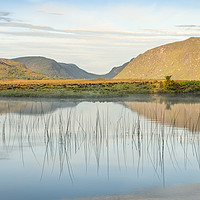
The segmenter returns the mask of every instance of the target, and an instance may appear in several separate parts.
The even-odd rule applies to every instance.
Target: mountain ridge
[[[108,73],[101,75],[96,74],[85,71],[87,70],[82,69],[75,64],[66,63],[58,62],[52,59],[40,56],[25,56],[27,57],[23,57],[15,58],[12,60],[20,62],[26,65],[27,68],[42,74],[54,77],[55,76],[63,77],[67,78],[84,79],[93,79],[102,78],[111,79],[113,78],[119,73],[127,66],[129,62],[127,62],[120,66],[112,68]]]

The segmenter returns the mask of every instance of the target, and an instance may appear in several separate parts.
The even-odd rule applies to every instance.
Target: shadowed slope
[[[131,61],[125,63],[121,66],[116,67],[112,68],[110,72],[104,75],[103,74],[103,78],[109,79],[113,78],[119,74],[133,59],[131,59]]]
[[[59,63],[65,70],[69,75],[76,79],[90,79],[101,78],[100,75],[95,74],[91,73],[89,73],[86,71],[78,67],[77,65],[73,64]]]
[[[110,72],[106,74],[101,75],[90,73],[80,68],[76,65],[75,64],[71,64],[59,63],[67,72],[68,74],[76,79],[93,79],[102,78],[111,79],[113,78],[118,74],[127,66],[129,62],[126,63],[121,66],[112,68]]]

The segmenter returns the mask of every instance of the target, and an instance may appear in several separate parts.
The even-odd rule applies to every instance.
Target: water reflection
[[[8,160],[13,163],[17,160],[16,168],[20,170],[27,168],[25,175],[33,174],[32,179],[39,185],[34,188],[45,188],[45,183],[58,189],[60,193],[56,193],[56,198],[51,197],[51,189],[47,199],[72,198],[84,197],[97,195],[116,194],[135,192],[139,189],[155,186],[162,186],[180,183],[193,183],[199,180],[195,173],[199,173],[200,162],[199,113],[200,104],[196,102],[176,103],[173,100],[165,101],[154,96],[150,101],[135,99],[122,102],[90,102],[86,101],[77,103],[69,102],[25,101],[19,101],[15,102],[9,101],[3,101],[1,105],[7,105],[7,110],[2,106],[0,118],[0,162]],[[30,184],[24,176],[23,180],[26,184]],[[70,188],[70,191],[63,190],[64,186]],[[84,188],[85,184],[90,185],[89,189]],[[11,172],[16,170],[9,165]],[[45,199],[41,192],[41,197],[36,199]],[[80,192],[74,192],[78,187]]]
[[[0,114],[7,113],[18,113],[26,115],[40,115],[53,112],[60,108],[75,107],[78,103],[78,102],[52,101],[38,100],[37,99],[33,100],[29,99],[31,100],[24,99],[26,100],[12,99],[13,100],[4,99],[0,99]]]
[[[175,98],[176,101],[174,103],[173,99],[162,98],[158,98],[153,101],[149,102],[135,102],[125,101],[124,103],[132,110],[140,115],[144,116],[144,117],[154,121],[157,121],[171,126],[189,129],[190,131],[195,132],[200,131],[200,103],[195,101],[191,102],[186,98],[179,101]]]

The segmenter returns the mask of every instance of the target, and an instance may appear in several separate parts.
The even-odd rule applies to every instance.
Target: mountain
[[[45,75],[41,74],[38,73],[26,68],[27,67],[23,64],[9,59],[6,59],[0,58],[0,78],[3,79],[9,78],[18,79],[49,79],[49,77]]]
[[[71,77],[62,66],[59,65],[55,60],[43,57],[37,56],[32,56],[28,57],[23,57],[12,59],[15,61],[25,64],[27,68],[39,73],[49,76],[53,76],[52,77],[56,76],[61,77],[65,77],[69,78]]]
[[[40,73],[43,74],[50,76],[67,77],[67,78],[72,77],[76,79],[91,79],[104,78],[111,79],[117,75],[119,73],[127,66],[129,62],[126,63],[121,66],[117,67],[114,67],[109,73],[101,75],[90,73],[78,67],[77,65],[73,64],[59,63],[52,59],[36,56],[31,56],[29,57],[23,57],[12,59],[15,61],[21,62],[21,63],[25,64],[27,68]]]
[[[102,74],[103,78],[110,79],[114,78],[116,76],[130,63],[133,59],[131,59],[131,61],[125,63],[121,66],[115,67],[113,67],[109,73],[103,75]]]
[[[186,40],[178,42],[167,44],[150,50],[138,56],[127,65],[115,78],[124,79],[122,78],[145,79],[163,79],[165,76],[172,75],[172,79],[179,80],[200,80],[200,37],[193,37]]]
[[[76,79],[95,79],[100,78],[111,79],[113,78],[119,73],[127,66],[129,62],[126,63],[121,66],[112,68],[110,72],[106,74],[100,75],[92,73],[90,73],[80,68],[76,65],[75,64],[71,64],[59,63],[67,72],[68,74]]]
[[[59,63],[65,70],[70,76],[76,79],[92,79],[101,78],[101,76],[96,74],[90,73],[89,73],[86,71],[78,67],[77,65],[73,64]]]

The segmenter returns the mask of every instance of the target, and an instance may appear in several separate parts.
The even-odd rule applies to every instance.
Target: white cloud
[[[0,11],[0,16],[6,16],[10,15],[10,13],[5,11]]]
[[[39,5],[36,9],[44,10],[45,12],[50,13],[54,12],[63,13],[63,16],[60,18],[51,18],[53,24],[55,24],[60,27],[65,28],[79,29],[118,30],[134,31],[137,28],[168,28],[173,26],[176,24],[180,24],[184,22],[198,22],[200,15],[198,8],[193,10],[174,7],[159,7],[155,5],[142,6],[138,6],[131,4],[119,4],[103,6],[97,5],[99,6],[90,5],[92,6],[86,6],[82,5],[80,6],[63,3],[57,3],[53,3],[43,4]]]
[[[0,21],[4,21],[8,22],[12,21],[12,19],[6,16],[10,15],[10,13],[5,11],[0,11]]]

